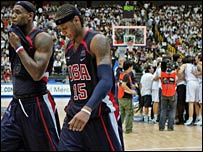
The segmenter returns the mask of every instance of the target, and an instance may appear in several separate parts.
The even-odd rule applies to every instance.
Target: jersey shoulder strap
[[[36,28],[34,29],[33,30],[29,35],[29,36],[32,40],[38,33],[43,32],[45,32],[41,29]]]
[[[36,37],[37,34],[43,32],[43,30],[41,29],[36,28],[34,29],[33,30],[27,37],[26,35],[26,38],[29,42],[31,46],[33,46],[33,42],[35,37]]]

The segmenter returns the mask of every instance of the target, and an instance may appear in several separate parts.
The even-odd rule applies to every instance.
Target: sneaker
[[[148,122],[148,116],[144,116],[144,121],[145,123]]]
[[[198,125],[196,124],[198,123],[202,120],[200,119],[196,119],[194,123],[194,125]]]
[[[164,131],[164,128],[159,128],[159,131]]]
[[[202,121],[199,121],[194,125],[198,126],[202,126]]]
[[[132,133],[132,130],[129,130],[124,133],[128,134]]]
[[[168,129],[168,131],[174,131],[174,129]]]
[[[201,119],[196,119],[194,123],[194,125],[198,125],[197,124],[200,120]]]
[[[168,126],[168,120],[167,118],[165,125],[166,126]]]
[[[153,119],[150,121],[154,124],[157,124],[157,121],[154,119]]]
[[[183,124],[186,126],[190,126],[194,123],[193,122],[192,120],[187,120],[186,123]]]
[[[168,128],[168,131],[174,131],[174,128]]]

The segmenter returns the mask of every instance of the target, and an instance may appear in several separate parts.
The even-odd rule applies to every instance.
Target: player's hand
[[[13,32],[10,32],[9,35],[9,42],[12,47],[16,50],[18,46],[21,46],[21,41],[19,37]]]
[[[69,122],[68,125],[70,130],[75,131],[83,131],[84,128],[90,117],[91,116],[87,113],[83,111],[79,111]]]

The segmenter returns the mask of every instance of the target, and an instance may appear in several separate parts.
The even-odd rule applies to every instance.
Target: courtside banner
[[[51,93],[53,96],[60,97],[70,97],[71,93],[70,91],[70,87],[69,84],[50,84],[48,83],[47,85],[48,89]],[[1,97],[11,97],[13,93],[13,89],[12,84],[6,83],[5,84],[1,84]]]

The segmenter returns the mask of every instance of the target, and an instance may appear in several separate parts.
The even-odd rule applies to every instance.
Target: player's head
[[[67,3],[67,4],[62,5],[57,11],[55,15],[55,22],[57,26],[58,29],[62,31],[63,34],[71,39],[72,38],[69,32],[71,32],[70,31],[75,32],[76,36],[77,36],[78,33],[76,32],[81,32],[77,30],[81,27],[83,27],[83,20],[80,12],[77,8],[72,5]],[[67,30],[69,29],[69,31]]]
[[[153,66],[149,64],[149,66],[148,64],[145,68],[145,73],[153,73],[154,71],[154,70]]]
[[[123,68],[125,71],[132,67],[133,67],[133,62],[130,60],[126,60],[125,62],[124,60],[123,67]]]
[[[19,1],[17,2],[16,2],[13,8],[12,20],[12,24],[22,26],[26,25],[30,22],[32,22],[35,16],[35,11],[36,11],[35,7],[31,2],[27,1]]]
[[[176,54],[173,55],[173,61],[176,62],[177,62],[180,57],[180,55],[176,53]]]
[[[82,27],[83,25],[83,19],[80,12],[76,7],[72,5],[67,3],[68,4],[65,4],[60,7],[59,8],[56,13],[55,15],[55,19],[56,25],[60,25],[69,21],[73,21],[74,17],[77,16],[79,17]]]

